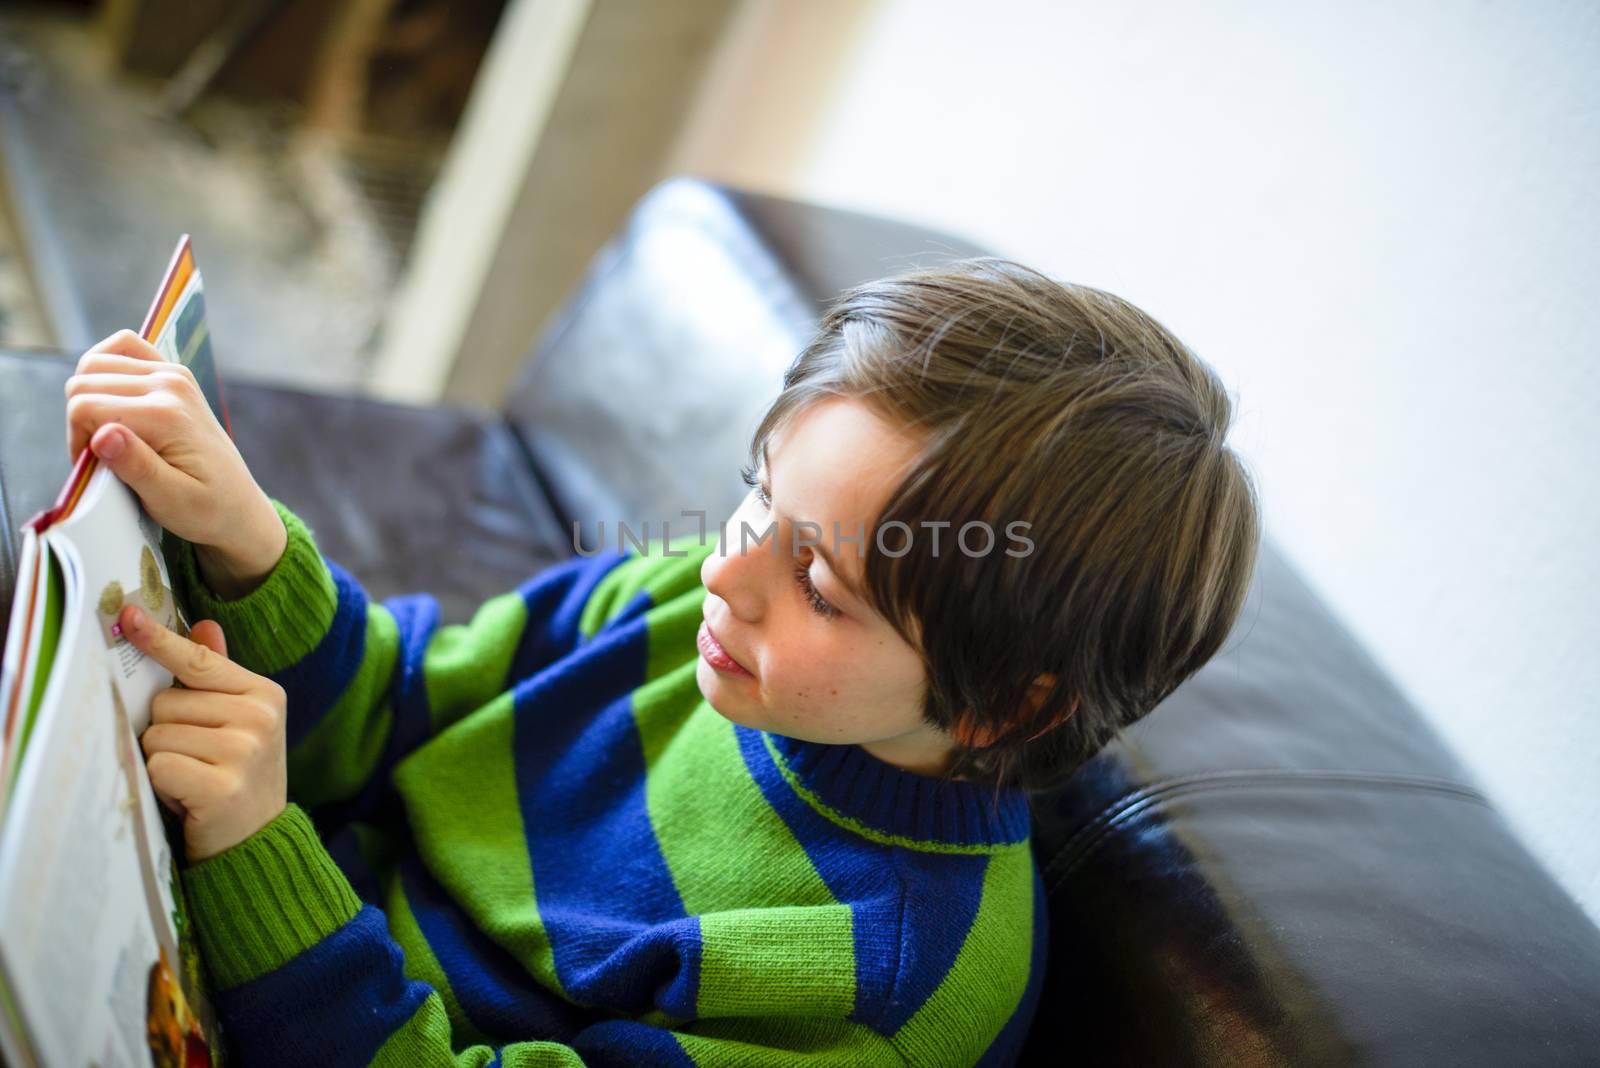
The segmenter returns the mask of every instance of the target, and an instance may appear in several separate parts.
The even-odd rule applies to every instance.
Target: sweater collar
[[[903,844],[933,849],[963,847],[976,850],[1014,844],[1027,839],[1031,825],[1027,795],[1019,788],[987,785],[943,779],[909,772],[876,758],[858,745],[842,745],[811,742],[762,731],[768,751],[788,781],[807,801],[827,815],[871,837],[906,840]]]

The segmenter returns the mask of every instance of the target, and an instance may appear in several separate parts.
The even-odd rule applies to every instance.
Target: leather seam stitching
[[[1407,790],[1441,794],[1493,808],[1487,797],[1474,788],[1448,780],[1398,774],[1280,769],[1265,769],[1207,773],[1167,781],[1127,793],[1105,808],[1095,819],[1074,833],[1045,866],[1045,873],[1052,878],[1052,894],[1095,849],[1113,827],[1161,800],[1193,793],[1271,785],[1306,786],[1336,786]]]

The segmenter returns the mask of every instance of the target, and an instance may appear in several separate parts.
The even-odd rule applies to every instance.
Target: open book
[[[208,1001],[202,964],[188,928],[177,863],[178,825],[153,794],[138,737],[148,723],[151,699],[174,678],[123,638],[115,621],[124,603],[137,602],[180,634],[188,630],[174,599],[157,527],[143,511],[135,494],[98,462],[86,445],[54,506],[23,527],[13,604],[0,674],[0,1053],[9,1068],[148,1066],[179,1068],[222,1063],[220,1035]],[[225,427],[228,423],[206,329],[201,281],[186,234],[181,240],[140,332],[164,357],[189,366]]]

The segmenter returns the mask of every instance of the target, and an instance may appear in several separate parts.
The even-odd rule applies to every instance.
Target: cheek
[[[783,678],[785,698],[842,704],[854,710],[873,710],[872,715],[897,714],[904,706],[919,709],[925,677],[919,657],[901,641],[875,633],[863,634],[859,628],[839,628],[828,626],[821,635],[811,635],[806,649],[785,649]]]

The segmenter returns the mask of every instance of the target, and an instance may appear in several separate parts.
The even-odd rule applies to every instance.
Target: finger
[[[152,780],[152,789],[160,803],[181,819],[187,819],[187,808],[175,798],[156,786]]]
[[[92,394],[125,396],[141,395],[159,387],[164,380],[151,374],[133,374],[97,371],[87,373],[79,372],[66,379],[64,391],[67,397]]]
[[[123,423],[158,448],[170,437],[183,415],[181,400],[169,392],[152,390],[140,396],[83,395],[69,397],[66,404],[69,451],[74,459],[96,429],[108,422]]]
[[[201,620],[190,628],[189,635],[190,639],[206,646],[221,656],[227,657],[227,648],[225,636],[219,623],[214,620]]]
[[[138,606],[130,604],[123,607],[117,619],[130,643],[167,669],[188,688],[223,693],[242,694],[250,692],[255,675],[205,646],[174,633]]]
[[[195,725],[201,727],[218,727],[228,725],[231,721],[226,708],[219,702],[215,693],[202,690],[168,688],[158,693],[151,701],[151,722]]]
[[[117,477],[136,492],[149,511],[163,513],[172,495],[186,489],[195,489],[193,477],[171,465],[129,428],[116,423],[107,423],[97,429],[89,441],[89,447],[103,464],[110,468]]]
[[[140,735],[140,744],[147,758],[159,752],[170,752],[192,757],[212,765],[225,763],[228,754],[227,733],[224,728],[183,723],[153,723]]]
[[[92,373],[112,373],[138,375],[145,375],[168,368],[176,368],[184,366],[165,361],[161,363],[120,354],[90,350],[81,355],[74,373],[80,375]]]
[[[180,753],[162,751],[148,757],[146,767],[154,789],[159,793],[171,798],[186,810],[224,795],[231,781],[231,773],[217,766]]]
[[[139,359],[166,362],[160,353],[134,330],[125,328],[104,339],[92,347],[90,351],[118,354]]]

